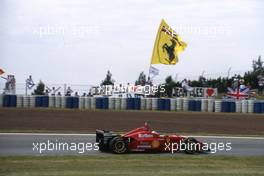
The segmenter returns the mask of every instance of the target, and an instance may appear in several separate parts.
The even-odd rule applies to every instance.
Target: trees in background
[[[206,79],[207,78],[201,76],[196,80],[190,80],[189,82],[191,87],[213,87],[218,88],[218,93],[223,93],[227,91],[227,87],[232,87],[232,82],[233,84],[234,79],[244,79],[246,85],[251,87],[251,89],[255,89],[262,90],[263,88],[264,87],[259,84],[261,77],[263,80],[264,76],[264,63],[261,58],[261,56],[259,56],[257,60],[253,60],[252,65],[252,70],[245,73],[243,76],[239,75],[235,75],[231,78],[225,77],[212,78]],[[167,96],[170,97],[172,93],[172,89],[175,87],[180,87],[181,82],[176,82],[171,78],[173,77],[169,76],[165,78],[165,87]]]
[[[33,93],[35,95],[45,95],[45,91],[44,93],[45,89],[45,84],[41,81],[40,80],[36,88]]]

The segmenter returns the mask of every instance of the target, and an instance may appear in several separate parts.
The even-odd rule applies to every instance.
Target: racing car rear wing
[[[98,130],[97,128],[96,133],[96,141],[99,145],[100,150],[104,150],[107,149],[109,144],[110,140],[117,136],[120,136],[116,134],[114,134],[110,131],[102,130]]]

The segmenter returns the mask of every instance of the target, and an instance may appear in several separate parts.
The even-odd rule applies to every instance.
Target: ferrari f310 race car
[[[123,135],[115,134],[109,131],[101,130],[96,130],[96,141],[98,144],[100,151],[105,152],[110,152],[118,154],[121,154],[129,152],[170,152],[172,153],[181,151],[188,154],[201,153],[205,153],[210,152],[210,149],[203,143],[195,139],[196,138],[185,137],[177,135],[163,135],[158,133],[154,131],[151,131],[147,123],[143,126],[130,131]]]

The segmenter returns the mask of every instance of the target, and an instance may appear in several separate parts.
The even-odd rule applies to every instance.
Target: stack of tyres
[[[115,110],[120,110],[121,108],[121,103],[124,103],[126,102],[124,101],[121,102],[122,98],[115,98],[115,103],[114,107],[115,105]],[[123,106],[125,106],[124,104]]]
[[[189,100],[188,105],[188,110],[191,111],[195,111],[196,101],[194,100]]]
[[[159,99],[158,100],[158,110],[166,111],[170,111],[171,107],[170,109],[170,99],[165,99],[161,98]]]
[[[165,100],[163,99],[158,99],[157,102],[158,107],[156,108],[159,110],[164,110],[165,108]]]
[[[96,109],[108,109],[108,98],[104,97],[97,97],[96,100]]]
[[[49,107],[49,96],[42,96],[42,107]]]
[[[70,97],[66,97],[66,108],[78,108],[79,104],[79,97],[72,97],[68,96]]]
[[[102,108],[104,109],[108,109],[109,105],[108,106],[109,102],[107,97],[104,97],[103,100],[103,104]]]
[[[115,98],[111,97],[108,99],[108,108],[113,110],[114,108],[115,110]]]
[[[230,103],[226,101],[222,101],[221,106],[221,112],[229,112],[229,108],[228,103]]]
[[[222,110],[226,108],[223,108],[222,101],[220,100],[215,100],[214,105],[214,112],[220,113],[218,112],[224,111]],[[225,104],[224,103],[224,105],[225,105]]]
[[[152,108],[152,99],[150,98],[146,98],[146,110],[151,110]]]
[[[176,99],[171,98],[170,101],[170,109],[171,111],[175,111],[176,109]]]
[[[202,104],[201,100],[196,100],[195,107],[195,111],[199,111],[200,112],[202,108],[201,109]]]
[[[135,108],[135,102],[134,98],[127,98],[127,109],[130,110],[134,110]]]
[[[3,98],[3,107],[16,107],[17,101],[17,96],[15,95],[4,95]]]
[[[229,103],[230,108],[230,112],[236,112],[236,105],[235,101],[233,101]]]
[[[221,112],[236,112],[236,103],[233,101],[222,101],[221,108]]]
[[[130,110],[140,110],[141,108],[141,102],[140,98],[127,98],[127,109]]]
[[[158,98],[150,98],[151,102],[150,100],[151,110],[158,110]]]
[[[188,106],[188,110],[191,111],[201,111],[202,107],[201,108],[202,105],[201,100],[189,100]]]
[[[40,96],[36,96],[35,101],[35,107],[42,107],[42,98]]]
[[[146,110],[146,98],[142,98],[140,99],[141,103],[140,101],[141,109],[142,110]]]
[[[170,99],[165,99],[164,110],[169,111],[170,111],[170,108],[171,104]]]
[[[254,113],[264,113],[264,102],[258,101],[256,102],[254,102]]]
[[[139,98],[135,98],[134,101],[134,109],[136,110],[140,110],[141,108],[141,99]]]
[[[23,95],[17,95],[17,103],[16,107],[21,108],[23,107]]]
[[[35,107],[49,107],[49,97],[47,96],[36,96],[35,99]]]

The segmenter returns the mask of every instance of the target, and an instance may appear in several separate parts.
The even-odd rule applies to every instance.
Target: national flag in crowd
[[[5,72],[4,73],[3,69],[0,69],[0,75],[4,74]]]
[[[149,74],[155,75],[153,76],[159,75],[159,70],[156,68],[152,66],[150,66],[149,70]]]
[[[178,55],[186,48],[187,44],[184,42],[182,40],[176,32],[170,28],[170,26],[162,19],[156,38],[153,51],[151,62],[151,64],[158,64],[175,65],[178,61]]]
[[[245,99],[249,97],[249,93],[250,89],[248,88],[241,89],[239,88],[235,89],[235,90],[229,87],[228,86],[228,91],[227,95],[232,98],[237,99]]]

